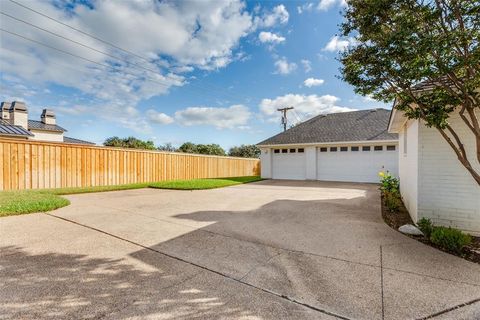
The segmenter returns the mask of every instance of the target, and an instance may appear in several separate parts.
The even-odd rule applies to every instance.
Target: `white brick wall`
[[[267,179],[273,178],[272,177],[272,149],[266,148],[261,148],[260,161],[261,159],[261,177]]]
[[[63,142],[63,132],[51,132],[36,130],[31,130],[31,133],[35,135],[29,139],[35,140],[46,141]]]
[[[399,162],[399,169],[400,189],[404,203],[411,216],[414,221],[417,221],[418,179],[418,128],[419,130],[418,121],[409,120],[406,124],[407,130],[403,129],[399,134],[399,148],[398,152]],[[407,143],[406,145],[407,149],[405,153],[405,134],[407,139]]]
[[[454,152],[436,129],[427,127],[420,122],[418,130],[418,218],[425,217],[431,218],[434,223],[449,226],[453,226],[475,234],[480,234],[480,187],[458,160]],[[449,121],[464,143],[472,165],[479,171],[480,167],[475,157],[474,136],[456,113]],[[401,175],[401,183],[404,183]],[[408,143],[412,142],[411,138]]]

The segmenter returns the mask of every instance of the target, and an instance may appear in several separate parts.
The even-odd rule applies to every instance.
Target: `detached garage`
[[[262,178],[301,180],[314,180],[360,182],[378,182],[378,171],[389,171],[394,175],[398,175],[398,135],[387,132],[390,111],[385,109],[375,109],[341,113],[335,113],[317,116],[258,144],[261,151]]]

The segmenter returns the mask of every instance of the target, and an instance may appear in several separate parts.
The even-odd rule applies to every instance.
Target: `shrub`
[[[380,185],[381,183],[380,189],[383,195],[385,204],[390,212],[397,212],[401,204],[400,198],[399,185],[399,180],[391,175],[387,172],[379,172],[380,180]]]
[[[380,189],[383,193],[388,192],[399,192],[399,179],[392,176],[388,171],[386,172],[381,172],[379,173],[380,179],[380,185],[381,183]]]
[[[460,231],[460,230],[448,227],[434,227],[430,237],[431,242],[444,249],[450,251],[460,254],[465,246],[470,244],[472,240],[471,236]]]
[[[422,231],[426,238],[430,239],[430,237],[434,228],[434,227],[430,219],[426,218],[423,218],[419,220],[417,224],[420,230]]]
[[[397,191],[389,192],[391,191],[387,191],[383,193],[384,197],[384,201],[386,206],[390,212],[394,212],[398,211],[401,202],[400,201],[399,193]]]

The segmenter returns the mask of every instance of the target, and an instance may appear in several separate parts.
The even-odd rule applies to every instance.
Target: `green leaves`
[[[372,95],[379,100],[390,101],[408,94],[413,97],[411,87],[426,80],[434,80],[448,75],[461,79],[455,91],[432,95],[435,101],[434,112],[438,114],[438,107],[444,105],[446,113],[450,102],[462,103],[459,86],[467,88],[471,96],[480,83],[479,61],[480,57],[478,44],[480,37],[478,14],[480,10],[478,1],[446,1],[430,2],[411,0],[351,0],[344,14],[345,20],[341,26],[343,34],[347,36],[355,36],[359,43],[342,54],[339,58],[343,65],[341,69],[342,79],[354,86],[357,93],[365,95]],[[429,106],[431,101],[424,98],[420,107]],[[431,121],[433,126],[443,121]]]
[[[200,154],[211,155],[225,156],[226,154],[225,150],[219,145],[217,144],[195,144],[190,142],[186,142],[180,146],[178,150],[179,152]]]
[[[155,150],[156,148],[153,142],[154,141],[143,141],[134,137],[121,138],[114,136],[116,137],[111,137],[105,140],[104,145],[105,146],[117,147],[122,148],[131,148],[138,149]]]

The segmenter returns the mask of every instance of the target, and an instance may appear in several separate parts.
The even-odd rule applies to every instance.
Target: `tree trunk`
[[[449,144],[456,154],[459,161],[467,170],[480,187],[480,173],[475,170],[472,166],[468,159],[462,143],[459,138],[456,134],[452,128],[450,131],[454,137],[457,142],[458,146],[456,145],[443,129],[437,128],[437,129],[445,140]]]

